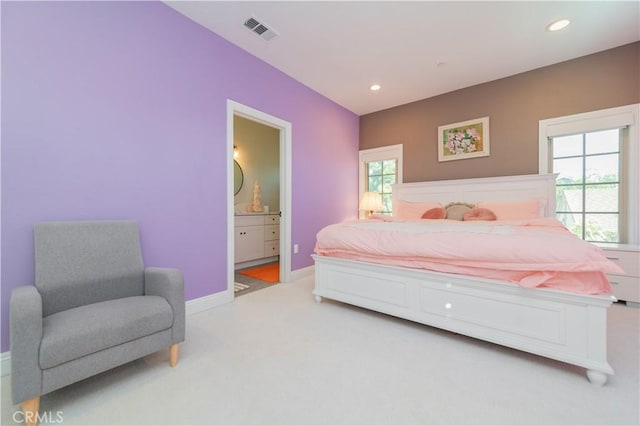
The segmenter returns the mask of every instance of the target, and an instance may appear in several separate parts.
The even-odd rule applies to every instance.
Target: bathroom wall
[[[234,119],[234,142],[239,154],[236,160],[242,168],[244,176],[244,183],[239,193],[235,195],[234,200],[236,211],[246,211],[246,206],[251,204],[253,200],[255,182],[259,181],[262,205],[269,207],[270,212],[278,212],[280,204],[279,130],[236,115]]]

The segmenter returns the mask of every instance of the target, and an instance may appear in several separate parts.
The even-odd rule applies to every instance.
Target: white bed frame
[[[588,380],[597,385],[603,385],[613,370],[607,361],[607,310],[616,299],[609,295],[583,295],[548,289],[528,289],[509,283],[460,275],[383,265],[314,255],[315,265],[315,288],[313,292],[318,303],[324,297],[532,353],[586,368]],[[525,175],[517,176],[440,181],[393,185],[393,201],[402,200],[418,202],[489,202],[543,198],[547,200],[545,216],[555,216],[555,175]]]

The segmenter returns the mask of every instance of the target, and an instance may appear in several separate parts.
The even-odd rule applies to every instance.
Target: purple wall
[[[145,265],[178,267],[184,272],[187,300],[223,291],[226,286],[226,103],[227,97],[292,123],[293,145],[292,243],[299,243],[300,253],[292,256],[292,270],[310,265],[316,232],[324,225],[356,216],[357,196],[358,117],[164,5],[154,2],[2,2],[2,342],[1,351],[9,350],[8,303],[12,288],[34,282],[33,224],[40,221],[57,220],[132,218],[140,222]]]

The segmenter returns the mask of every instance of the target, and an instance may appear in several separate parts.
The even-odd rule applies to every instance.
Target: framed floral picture
[[[490,155],[489,131],[489,117],[481,118],[440,126],[438,128],[438,158],[439,162],[481,157]]]

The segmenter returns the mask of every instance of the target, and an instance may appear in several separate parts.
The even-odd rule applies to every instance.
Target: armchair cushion
[[[138,339],[172,327],[173,321],[173,312],[166,299],[158,296],[137,296],[106,301],[83,306],[47,316],[43,320],[43,334],[40,350],[39,362],[42,369],[48,369],[83,356]]]

